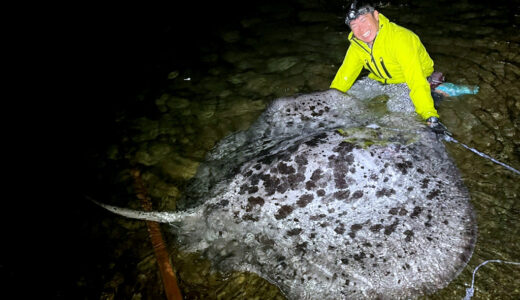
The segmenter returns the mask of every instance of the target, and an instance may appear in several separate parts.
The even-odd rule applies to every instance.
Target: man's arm
[[[403,42],[398,44],[401,45],[396,51],[396,55],[404,73],[405,80],[410,90],[410,97],[415,107],[415,111],[425,120],[431,117],[439,117],[434,105],[433,99],[432,99],[430,86],[426,78],[428,76],[423,73],[422,62],[420,56],[420,52],[424,47],[417,36],[413,35],[402,36]]]
[[[362,70],[363,64],[362,60],[358,57],[355,51],[350,46],[343,61],[343,62],[331,84],[330,87],[336,89],[340,91],[345,92],[352,86],[354,82],[357,78]]]

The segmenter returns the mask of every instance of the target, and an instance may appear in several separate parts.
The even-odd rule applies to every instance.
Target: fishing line
[[[460,142],[453,138],[449,132],[445,132],[443,135],[445,140],[449,142],[453,142],[460,145],[469,150],[475,153],[480,156],[488,159],[495,163],[500,165],[511,171],[520,175],[520,171],[517,170],[512,167],[493,158],[486,154],[479,151]],[[488,263],[492,262],[510,264],[516,265],[520,265],[520,262],[516,262],[497,260],[487,260],[476,267],[473,273],[472,278],[471,287],[466,289],[466,294],[463,300],[470,300],[473,295],[475,291],[474,288],[475,276],[478,269]]]
[[[446,129],[442,134],[444,138],[445,141],[452,142],[460,145],[474,153],[495,163],[502,166],[507,169],[519,175],[520,175],[520,171],[504,163],[497,160],[492,157],[469,146],[455,139],[450,132]],[[372,129],[376,129],[380,127],[379,126],[375,124],[371,124],[367,126],[365,126]],[[400,129],[394,128],[388,128],[391,130],[401,132],[408,132],[408,131]],[[446,128],[443,124],[442,127]]]
[[[466,289],[466,294],[463,300],[470,300],[471,298],[474,294],[474,286],[475,276],[477,271],[480,267],[485,265],[490,262],[494,262],[501,263],[509,264],[520,265],[520,262],[516,262],[497,260],[488,260],[484,262],[477,266],[473,272],[471,287]]]
[[[491,161],[502,166],[507,169],[519,175],[520,175],[520,171],[512,167],[493,158],[488,155],[468,146],[465,144],[458,141],[448,134],[444,134],[444,139],[449,142],[453,142],[460,145],[469,150],[475,153],[480,156],[490,160]]]

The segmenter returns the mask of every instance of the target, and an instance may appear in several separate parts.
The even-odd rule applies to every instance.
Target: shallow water
[[[161,210],[173,210],[187,180],[192,177],[207,151],[228,134],[248,128],[271,100],[279,97],[327,89],[343,58],[348,45],[343,13],[333,1],[313,5],[287,2],[258,6],[255,12],[215,29],[200,53],[198,64],[173,68],[164,74],[163,84],[152,97],[145,92],[137,96],[134,105],[120,111],[114,124],[118,131],[102,148],[107,150],[88,157],[102,184],[111,186],[112,195],[95,195],[105,201],[124,206],[138,208],[139,203],[133,199],[129,169],[133,165],[141,169],[155,208]],[[391,20],[418,33],[435,63],[436,70],[442,71],[450,82],[480,86],[480,93],[445,100],[439,107],[440,118],[458,140],[520,170],[520,34],[518,28],[520,17],[519,2],[498,1],[496,6],[445,1],[410,3],[401,1],[383,5],[380,11]],[[473,269],[485,260],[494,259],[520,262],[520,177],[509,171],[455,144],[447,143],[447,147],[460,170],[471,195],[478,222],[478,238],[474,254],[465,270],[446,288],[424,298],[431,299],[462,299],[471,280]],[[93,256],[92,263],[77,280],[78,289],[94,298],[112,299],[155,298],[162,294],[155,263],[144,223],[126,220],[94,210],[96,222],[86,221],[88,235],[105,244],[104,252]],[[181,288],[186,299],[284,299],[276,287],[252,274],[212,274],[208,261],[194,254],[179,253],[172,248],[172,259],[178,272]],[[475,299],[512,299],[520,297],[520,267],[511,265],[488,264],[477,272]]]

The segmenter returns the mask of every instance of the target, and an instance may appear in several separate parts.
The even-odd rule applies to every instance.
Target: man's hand
[[[445,125],[441,123],[437,117],[431,117],[426,120],[427,125],[429,126],[431,130],[437,134],[445,134],[449,136],[451,136],[451,134],[448,130]]]

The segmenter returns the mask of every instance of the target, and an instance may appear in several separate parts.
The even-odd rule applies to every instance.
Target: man
[[[364,67],[370,71],[369,78],[388,84],[406,83],[410,90],[410,97],[415,107],[415,111],[423,118],[432,129],[440,129],[439,116],[434,106],[430,84],[427,79],[433,72],[433,62],[417,35],[407,29],[393,23],[368,4],[357,5],[357,1],[353,1],[346,18],[345,23],[350,27],[351,31],[348,38],[351,44],[348,49],[345,58],[330,87],[345,92],[351,87]]]

